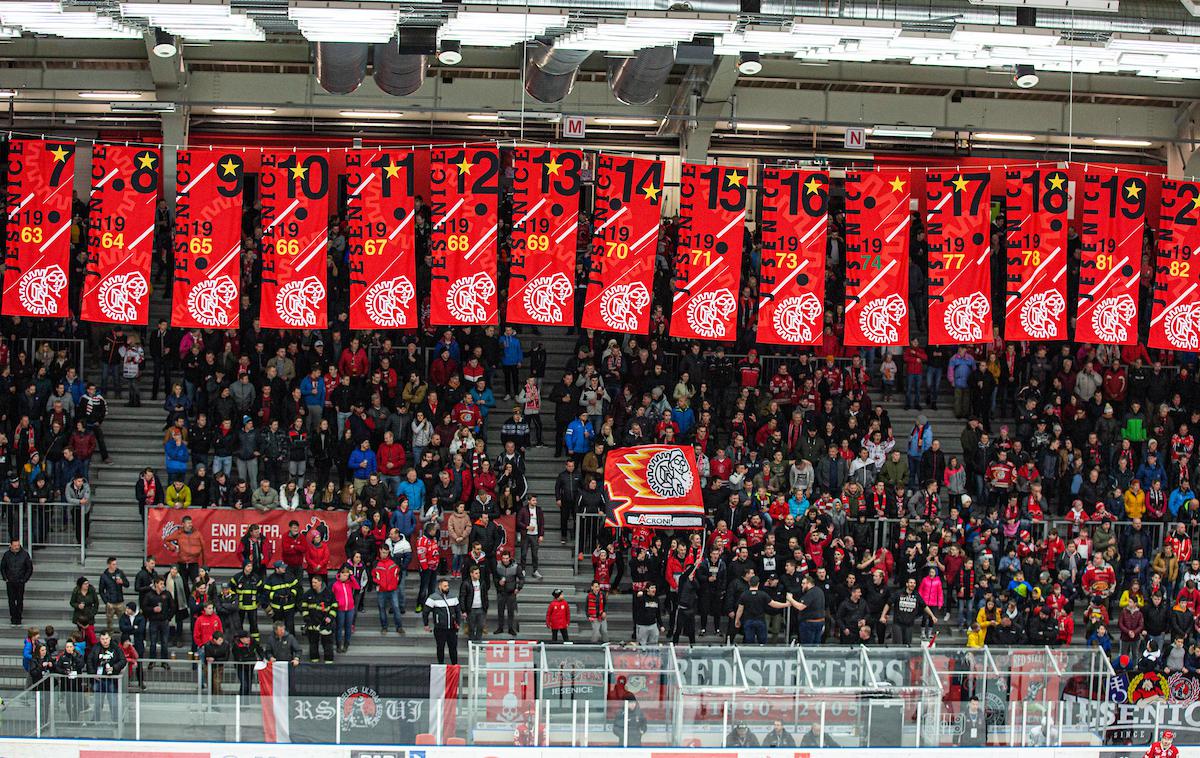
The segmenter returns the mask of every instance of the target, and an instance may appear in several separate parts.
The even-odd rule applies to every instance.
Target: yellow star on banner
[[[224,175],[229,176],[235,175],[235,174],[240,165],[230,156],[224,163],[219,164],[223,171]]]
[[[1200,209],[1200,196],[1195,196],[1192,201],[1192,209]]]
[[[459,168],[460,175],[467,174],[469,175],[470,171],[473,167],[473,163],[469,162],[464,153],[464,156],[461,163],[453,164]]]
[[[546,164],[546,170],[548,174],[559,176],[563,164],[557,162],[556,158],[554,158]]]
[[[745,176],[735,170],[727,175],[727,183],[729,187],[738,186],[743,186]]]
[[[967,187],[969,182],[961,174],[957,178],[952,181],[955,191],[959,192],[964,191]]]
[[[1128,198],[1135,199],[1140,199],[1141,186],[1135,183],[1132,183],[1126,187],[1126,193]]]
[[[804,184],[806,189],[809,194],[815,194],[822,189],[822,185],[816,176],[812,176],[808,182]]]
[[[139,164],[139,168],[153,169],[155,158],[152,153],[146,152],[136,157]]]
[[[1050,175],[1049,180],[1052,189],[1058,190],[1063,188],[1066,177],[1061,174],[1055,173]]]
[[[401,166],[395,164],[394,161],[389,160],[389,164],[383,167],[386,173],[386,178],[397,178],[400,170]]]
[[[889,182],[893,192],[900,192],[904,191],[905,182],[898,176]]]
[[[660,189],[652,185],[648,185],[641,190],[647,198],[652,201],[657,200]]]
[[[67,149],[60,145],[55,147],[54,149],[50,151],[56,162],[64,162],[69,153]]]
[[[298,164],[290,168],[290,170],[294,179],[304,179],[308,168],[302,166]]]

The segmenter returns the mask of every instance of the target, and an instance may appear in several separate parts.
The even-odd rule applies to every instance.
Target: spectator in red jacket
[[[351,339],[349,345],[343,351],[338,362],[338,369],[341,375],[350,377],[353,384],[361,385],[369,375],[370,363],[366,350],[361,347],[357,337]]]
[[[304,567],[306,552],[306,546],[309,541],[306,536],[301,533],[298,521],[292,519],[289,523],[288,531],[281,539],[281,559],[287,566],[289,575],[294,579],[299,580]]]
[[[570,606],[563,597],[562,589],[554,589],[553,598],[548,607],[546,617],[546,624],[552,634],[552,641],[558,641],[560,634],[563,642],[569,642]]]
[[[330,549],[320,532],[314,532],[312,539],[306,543],[304,565],[310,580],[314,576],[321,576],[327,583],[330,558]]]
[[[1096,554],[1093,558],[1092,562],[1085,571],[1082,580],[1084,591],[1089,595],[1099,595],[1106,598],[1111,595],[1116,585],[1116,577],[1114,569],[1104,559],[1102,555]]]
[[[418,563],[420,579],[416,609],[419,613],[423,608],[424,601],[436,588],[437,574],[441,559],[440,547],[437,539],[438,533],[437,524],[430,522],[425,524],[423,531],[416,544],[416,558]]]
[[[214,633],[224,630],[219,616],[215,612],[215,607],[211,602],[204,605],[203,613],[193,620],[193,641],[196,646],[197,654],[203,667],[205,646],[212,640]]]
[[[378,471],[388,485],[389,492],[394,492],[399,484],[406,469],[407,457],[403,446],[395,441],[394,433],[390,430],[384,432],[383,442],[379,447],[376,455]]]
[[[389,549],[385,546],[380,548],[377,562],[370,576],[377,592],[377,599],[382,633],[387,634],[389,608],[394,618],[398,635],[404,633],[402,620],[403,608],[400,580],[400,569],[392,559]]]

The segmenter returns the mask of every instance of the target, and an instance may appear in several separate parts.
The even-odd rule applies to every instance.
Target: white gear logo
[[[1092,326],[1098,338],[1105,342],[1125,342],[1129,336],[1129,328],[1137,313],[1136,303],[1128,293],[1123,293],[1114,297],[1104,299],[1097,304],[1093,310],[1091,317]]]
[[[62,268],[56,264],[45,268],[33,269],[22,275],[19,280],[18,291],[21,305],[33,315],[55,315],[58,311],[58,299],[69,282]]]
[[[101,311],[106,317],[115,321],[128,322],[136,320],[138,315],[138,306],[146,297],[149,292],[149,286],[140,272],[134,272],[127,274],[121,274],[105,279],[99,287],[98,300]]]
[[[316,276],[311,276],[303,280],[290,282],[277,291],[275,299],[275,306],[282,320],[291,327],[311,327],[317,325],[317,306],[325,299],[326,293],[325,288]]]
[[[775,309],[772,319],[775,330],[781,338],[790,342],[805,343],[811,342],[815,338],[814,327],[821,319],[823,312],[823,305],[813,293],[805,292],[798,296],[786,298]]]
[[[1033,295],[1023,304],[1019,313],[1019,320],[1023,329],[1032,339],[1049,339],[1058,337],[1057,320],[1066,310],[1066,305],[1063,297],[1057,290]]]
[[[605,289],[600,298],[600,311],[602,320],[612,329],[627,331],[636,329],[642,311],[649,305],[651,298],[646,286],[640,282],[614,285]]]
[[[722,338],[726,336],[727,327],[725,320],[736,311],[736,300],[732,292],[727,287],[713,292],[702,293],[691,300],[686,310],[687,322],[698,336],[709,338]]]
[[[366,311],[373,322],[380,327],[406,327],[408,323],[407,305],[415,298],[415,289],[411,281],[405,276],[400,276],[394,279],[377,282],[369,288],[364,297]]]
[[[651,490],[661,498],[676,498],[684,496],[691,491],[693,484],[692,470],[683,452],[677,448],[656,453],[649,461],[646,468],[646,481]]]
[[[238,297],[237,286],[229,276],[223,275],[218,278],[202,281],[188,293],[187,302],[188,311],[196,322],[206,327],[220,327],[229,325],[229,309]]]
[[[990,312],[990,304],[987,297],[978,291],[952,300],[946,308],[943,315],[944,328],[949,336],[960,342],[971,342],[983,340],[983,322]]]
[[[471,322],[482,322],[488,318],[487,304],[496,294],[496,283],[483,271],[454,282],[449,288],[447,307],[452,317],[458,321]]]
[[[563,273],[559,272],[549,276],[536,278],[528,283],[523,294],[523,304],[529,316],[538,321],[547,322],[557,322],[563,320],[562,304],[569,299],[573,291],[573,284]]]
[[[1167,339],[1175,348],[1183,350],[1195,350],[1200,349],[1200,302],[1177,305],[1160,316],[1164,322],[1164,329]]]
[[[907,314],[907,307],[902,297],[896,293],[868,302],[859,314],[859,325],[864,336],[870,341],[877,344],[895,344],[900,340],[899,328],[900,322]]]

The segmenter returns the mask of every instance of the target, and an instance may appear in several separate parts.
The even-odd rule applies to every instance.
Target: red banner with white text
[[[682,168],[678,238],[675,261],[675,281],[670,329],[671,336],[690,339],[732,340],[736,338],[740,272],[741,268],[748,177],[745,169],[715,165],[685,164]]]
[[[757,323],[757,341],[770,344],[814,346],[822,343],[824,315],[826,253],[828,218],[829,177],[827,172],[792,170],[767,167],[763,169],[759,218],[762,240],[759,309]]]
[[[436,325],[477,325],[496,324],[498,320],[497,263],[498,208],[500,159],[496,149],[488,147],[435,148],[431,153],[430,188],[432,217],[431,244],[432,259],[431,322]]]
[[[68,276],[71,238],[69,231],[72,221],[72,188],[74,177],[75,145],[53,141],[17,139],[10,141],[8,153],[6,206],[7,215],[4,285],[2,312],[6,316],[64,317],[68,315]]]
[[[1005,235],[1007,275],[1005,298],[1005,339],[1010,341],[1027,340],[1066,340],[1067,315],[1066,296],[1068,184],[1066,172],[1055,169],[1033,168],[1007,171],[1005,177],[1006,215]]]
[[[344,562],[347,533],[346,519],[335,512],[303,511],[296,512],[279,510],[264,512],[226,508],[191,509],[185,510],[155,507],[147,509],[146,553],[163,566],[178,563],[179,537],[182,530],[182,518],[191,517],[194,529],[201,536],[202,564],[210,567],[241,568],[240,541],[252,525],[260,525],[265,542],[263,557],[268,564],[282,558],[282,538],[288,531],[291,519],[299,522],[301,533],[311,540],[314,534],[320,533],[329,546],[330,554],[329,567],[334,570]]]
[[[579,151],[544,148],[517,148],[513,153],[512,240],[508,299],[505,316],[508,323],[562,326],[574,326],[574,286],[582,155]]]
[[[989,172],[932,172],[926,175],[926,230],[928,251],[929,345],[971,344],[991,341],[993,334],[991,286],[990,208],[991,186]]]
[[[875,346],[906,345],[909,340],[908,280],[911,180],[908,171],[848,172],[845,179],[846,255],[846,271],[845,344],[851,346]]]
[[[323,154],[300,152],[264,153],[259,180],[264,249],[262,268],[262,294],[260,313],[262,327],[269,329],[324,329],[327,323],[327,260],[329,197],[331,178],[328,158]]]
[[[416,215],[414,181],[415,157],[413,151],[376,149],[350,151],[346,156],[347,200],[350,300],[349,320],[351,329],[415,329],[417,322],[415,229]]]
[[[1147,346],[1154,348],[1193,351],[1200,349],[1200,262],[1191,260],[1200,246],[1200,183],[1165,179],[1162,184],[1158,242],[1156,256],[1152,312]]]
[[[1148,187],[1145,177],[1120,174],[1113,170],[1100,167],[1086,167],[1083,179],[1081,213],[1081,252],[1078,308],[1075,323],[1075,340],[1080,342],[1131,345],[1138,342],[1138,303],[1143,235]]]
[[[648,333],[658,237],[660,228],[664,164],[660,161],[602,154],[598,158],[595,186],[592,253],[581,328],[626,333]]]
[[[236,153],[207,150],[184,150],[177,153],[176,205],[175,210],[173,291],[171,324],[183,328],[237,328],[239,321],[241,262],[241,220],[243,207],[244,157]]]

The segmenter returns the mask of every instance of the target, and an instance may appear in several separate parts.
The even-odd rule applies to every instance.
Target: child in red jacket
[[[557,588],[553,593],[553,598],[548,607],[546,617],[546,624],[552,634],[552,641],[558,641],[560,634],[563,642],[569,642],[568,629],[570,622],[570,607],[563,597],[563,591]]]

